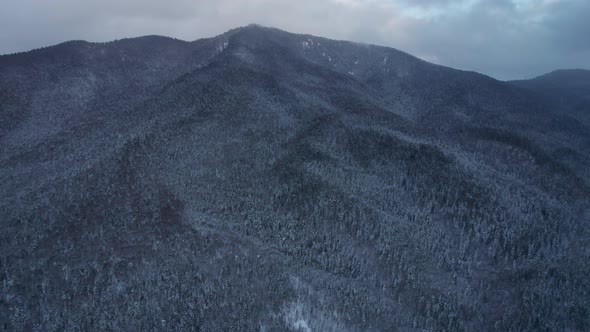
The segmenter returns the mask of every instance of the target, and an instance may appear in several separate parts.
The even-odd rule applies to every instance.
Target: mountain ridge
[[[5,57],[22,56],[23,54],[40,52],[44,50],[60,47],[72,44],[83,44],[95,46],[107,45],[115,43],[127,42],[136,40],[149,39],[157,39],[180,42],[189,44],[212,39],[228,36],[238,31],[250,29],[261,29],[280,32],[303,37],[311,37],[320,39],[346,43],[362,46],[392,49],[410,56],[414,58],[431,64],[464,72],[471,72],[480,74],[502,82],[505,81],[496,79],[486,74],[471,70],[466,70],[458,69],[442,65],[432,63],[400,50],[391,46],[386,46],[342,39],[332,39],[325,37],[318,36],[310,34],[300,34],[279,29],[279,28],[267,26],[255,23],[251,23],[243,26],[231,29],[223,33],[210,37],[204,37],[192,40],[186,40],[169,36],[153,34],[143,35],[135,37],[128,37],[101,42],[95,42],[84,40],[70,40],[51,45],[13,53],[0,54],[0,58]],[[538,78],[557,72],[588,71],[588,69],[577,68],[565,69],[557,69],[528,79],[510,80],[504,82],[514,82],[531,80]]]

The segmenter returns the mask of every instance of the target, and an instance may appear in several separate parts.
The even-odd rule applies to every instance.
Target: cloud
[[[583,1],[478,1],[467,12],[457,15],[451,12],[426,22],[418,22],[411,33],[419,41],[407,47],[425,53],[431,53],[439,58],[442,63],[450,66],[480,71],[501,78],[522,78],[536,75],[559,68],[590,68],[590,40],[586,35],[590,28],[587,18],[590,13],[590,3]]]
[[[475,70],[502,79],[531,77],[558,68],[590,68],[590,39],[586,35],[590,28],[590,2],[583,0],[293,0],[167,0],[4,0],[0,12],[0,53],[10,53],[50,45],[72,39],[100,41],[150,34],[166,35],[188,40],[216,35],[235,27],[253,23],[272,26],[290,31],[391,46],[431,61],[461,69]]]

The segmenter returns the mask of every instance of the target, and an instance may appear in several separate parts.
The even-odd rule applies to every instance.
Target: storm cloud
[[[84,0],[3,0],[0,11],[0,54],[24,51],[74,39],[102,41],[152,34],[163,35],[189,40],[217,35],[230,29],[252,23],[276,27],[288,31],[390,46],[402,50],[429,61],[456,68],[477,71],[501,79],[529,78],[559,68],[590,68],[590,39],[587,35],[590,30],[590,2],[586,0],[334,0],[221,0],[215,1],[193,0]]]

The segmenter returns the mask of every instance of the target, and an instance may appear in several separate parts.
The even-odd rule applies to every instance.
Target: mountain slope
[[[590,71],[578,69],[576,70],[559,70],[528,80],[512,81],[511,84],[531,91],[551,104],[556,108],[562,109],[581,119],[586,125],[590,124],[589,109],[590,111]]]
[[[1,117],[7,121],[0,136],[0,170],[2,223],[0,267],[2,282],[0,320],[7,331],[40,328],[47,330],[132,330],[378,330],[587,330],[590,326],[588,307],[588,184],[580,167],[588,159],[589,128],[520,89],[481,75],[432,65],[397,50],[294,34],[252,25],[209,39],[189,43],[158,37],[125,40],[101,45],[78,42],[0,58]],[[567,147],[575,158],[563,160],[558,152]]]
[[[579,69],[573,69],[571,70],[557,70],[547,74],[528,80],[522,80],[512,81],[509,83],[519,86],[541,93],[549,94],[553,97],[557,97],[559,95],[574,99],[587,99],[590,88],[590,84],[588,81],[590,78],[590,71]]]
[[[536,98],[540,100],[555,113],[574,118],[587,128],[590,126],[590,70],[573,69],[571,70],[558,70],[529,80],[513,81],[509,83],[531,93]],[[587,157],[590,150],[590,145],[586,141],[579,148],[586,153],[579,155],[567,146],[556,150],[555,152],[564,163],[568,163],[573,168],[575,168],[586,171],[579,173],[584,178],[590,177],[590,161]]]

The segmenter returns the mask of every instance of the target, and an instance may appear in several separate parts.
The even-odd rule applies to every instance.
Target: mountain
[[[590,70],[574,69],[572,70],[558,70],[529,80],[511,81],[510,83],[514,85],[531,91],[537,94],[539,98],[542,98],[554,107],[564,109],[570,112],[581,119],[586,125],[590,124],[590,118],[588,110],[590,110]]]
[[[588,99],[590,92],[590,71],[581,69],[572,69],[570,70],[557,70],[547,74],[539,76],[533,79],[525,80],[510,81],[510,83],[539,93],[545,94],[553,98],[566,97],[573,99]]]
[[[252,24],[212,38],[189,42],[154,36],[104,43],[70,42],[43,49],[0,57],[0,225],[0,326],[5,330],[69,330],[350,331],[495,330],[521,331],[590,329],[590,250],[589,127],[570,109],[559,108],[518,84],[431,64],[395,49],[289,33]]]

